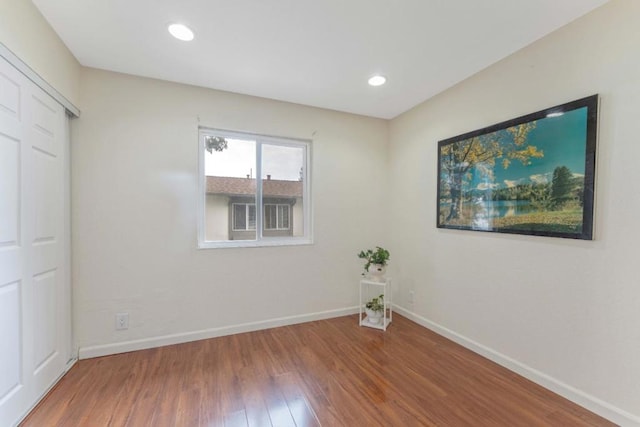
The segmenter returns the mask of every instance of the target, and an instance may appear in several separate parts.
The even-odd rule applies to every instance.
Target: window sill
[[[313,245],[313,239],[309,238],[295,238],[293,239],[265,239],[258,241],[245,241],[241,240],[229,241],[212,241],[198,242],[198,249],[210,249],[233,248],[269,247],[284,246],[290,246]]]

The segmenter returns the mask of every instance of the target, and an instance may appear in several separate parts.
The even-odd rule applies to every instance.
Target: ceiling
[[[608,1],[602,0],[110,0],[32,0],[82,65],[102,69],[388,119],[396,116]],[[185,23],[194,30],[196,37],[193,42],[183,42],[170,37],[166,26],[174,22]],[[370,87],[366,80],[376,72],[388,77],[387,85]]]

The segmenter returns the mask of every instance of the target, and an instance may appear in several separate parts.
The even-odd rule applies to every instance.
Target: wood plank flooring
[[[357,316],[350,316],[93,359],[79,361],[23,422],[23,427],[64,426],[227,426],[510,426],[610,426],[614,424],[396,314],[387,332],[357,326]]]

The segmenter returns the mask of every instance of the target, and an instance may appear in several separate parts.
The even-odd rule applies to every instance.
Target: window
[[[199,210],[198,245],[202,248],[307,244],[312,242],[310,202],[310,142],[299,140],[201,128],[199,135],[199,153],[201,185],[201,206]]]
[[[289,205],[285,204],[265,204],[264,210],[265,218],[264,222],[265,226],[265,229],[274,230],[284,230],[289,229]]]
[[[233,204],[233,230],[255,230],[256,226],[256,213],[255,204]]]

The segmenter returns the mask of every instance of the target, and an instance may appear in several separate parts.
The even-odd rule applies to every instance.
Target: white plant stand
[[[364,278],[360,280],[359,313],[359,325],[379,329],[385,331],[392,320],[392,303],[391,278],[387,278],[380,279],[380,281]],[[371,323],[366,315],[365,310],[364,310],[366,302],[382,294],[385,308],[381,322],[377,323]]]

